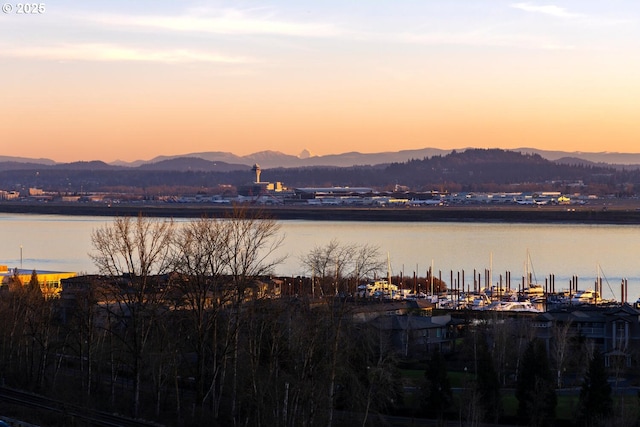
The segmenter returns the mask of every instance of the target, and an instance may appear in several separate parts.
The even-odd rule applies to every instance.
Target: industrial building
[[[26,285],[30,283],[33,274],[35,273],[43,295],[48,298],[58,297],[62,288],[61,281],[67,278],[74,277],[78,274],[74,272],[62,272],[24,269],[14,268],[10,269],[5,265],[0,265],[0,288],[7,289],[14,279],[19,280],[22,285]]]

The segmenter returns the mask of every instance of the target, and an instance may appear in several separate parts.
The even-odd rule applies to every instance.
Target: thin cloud
[[[89,15],[79,15],[79,19],[113,27],[123,27],[143,29],[152,29],[179,32],[193,32],[235,35],[265,35],[311,37],[334,37],[342,32],[332,24],[305,22],[301,23],[290,21],[275,19],[272,15],[252,16],[244,11],[231,9],[210,11],[192,10],[180,16],[144,15],[137,16],[113,14]]]
[[[536,5],[529,3],[516,3],[511,5],[511,7],[522,10],[528,12],[539,13],[556,17],[561,18],[584,18],[585,15],[573,13],[568,12],[565,8],[554,5]]]
[[[388,35],[385,40],[403,43],[429,45],[455,45],[477,47],[496,47],[553,50],[570,50],[575,49],[575,45],[559,43],[544,36],[531,36],[516,34],[495,34],[483,31],[472,31],[468,32],[453,32],[449,33],[445,32],[423,33],[401,33],[394,35]]]
[[[635,20],[624,18],[625,19],[590,15],[579,13],[573,13],[562,7],[550,4],[546,5],[537,5],[526,2],[510,4],[512,8],[531,13],[536,13],[591,26],[607,26],[633,23]]]
[[[5,56],[36,59],[90,61],[100,61],[111,62],[124,61],[147,62],[178,63],[189,63],[196,62],[215,63],[236,64],[254,62],[248,58],[229,56],[203,51],[184,49],[167,49],[159,50],[132,48],[113,44],[90,43],[82,44],[63,44],[48,46],[30,47],[26,46],[19,49],[3,49],[1,55]]]

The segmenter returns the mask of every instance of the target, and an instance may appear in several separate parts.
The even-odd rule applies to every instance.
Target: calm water
[[[578,275],[580,288],[593,288],[599,265],[603,279],[603,298],[619,298],[621,278],[627,278],[629,285],[629,299],[634,300],[640,296],[640,226],[628,225],[497,224],[493,223],[355,222],[310,221],[281,221],[281,229],[285,236],[284,245],[279,254],[287,255],[287,261],[279,267],[277,274],[291,276],[310,274],[301,267],[300,257],[315,247],[323,245],[334,239],[344,243],[367,243],[378,246],[384,258],[389,255],[392,273],[410,276],[416,271],[423,276],[432,263],[436,272],[441,271],[443,278],[448,284],[451,270],[456,274],[464,269],[466,282],[472,282],[474,268],[483,275],[485,269],[491,269],[494,284],[505,271],[511,271],[512,284],[519,282],[524,272],[528,251],[536,279],[541,282],[551,274],[555,274],[556,289],[567,288],[571,276]],[[97,272],[88,255],[91,250],[91,231],[112,221],[107,217],[57,216],[18,214],[0,214],[0,231],[2,238],[0,249],[0,264],[31,269],[92,273]]]

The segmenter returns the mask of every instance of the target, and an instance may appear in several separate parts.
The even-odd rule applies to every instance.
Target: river
[[[579,288],[592,288],[598,274],[603,280],[603,297],[620,299],[620,284],[622,279],[628,279],[628,300],[635,301],[640,295],[640,225],[607,225],[503,223],[465,222],[362,222],[285,220],[279,221],[284,238],[284,243],[277,255],[287,256],[285,262],[278,267],[276,274],[284,276],[309,275],[302,267],[300,258],[316,246],[322,246],[335,239],[343,243],[366,243],[379,247],[382,256],[389,259],[392,274],[410,276],[417,271],[422,277],[432,264],[436,273],[441,272],[443,280],[448,283],[450,274],[464,271],[466,284],[473,281],[473,271],[482,272],[489,270],[494,283],[509,270],[513,284],[520,282],[529,253],[534,279],[543,283],[547,276],[554,274],[556,290],[567,288],[572,276],[579,276]],[[91,231],[112,221],[111,217],[16,214],[0,214],[0,231],[2,238],[0,249],[0,264],[28,269],[85,273],[95,273],[96,269],[89,256],[91,249]]]

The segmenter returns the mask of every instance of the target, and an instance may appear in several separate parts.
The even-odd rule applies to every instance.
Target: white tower
[[[261,171],[260,167],[256,162],[251,170],[255,172],[255,183],[260,183],[260,177]]]

